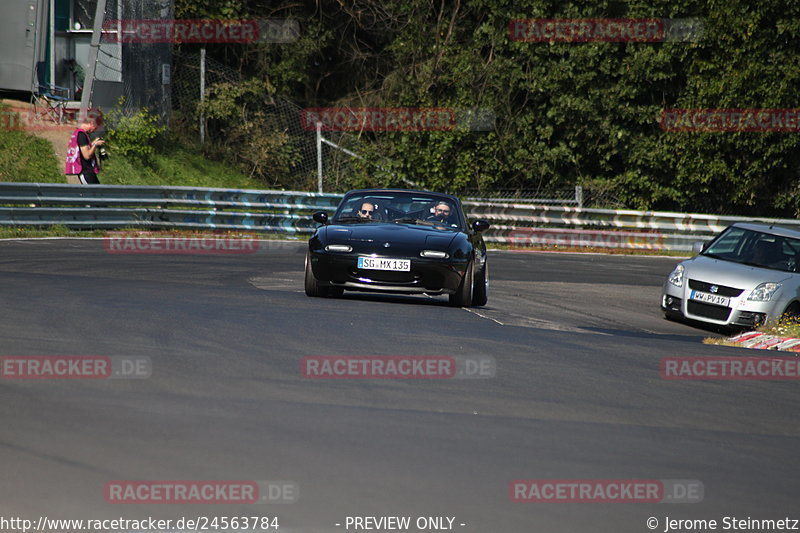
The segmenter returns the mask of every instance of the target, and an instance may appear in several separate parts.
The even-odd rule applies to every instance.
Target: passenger
[[[433,214],[425,220],[446,223],[449,222],[452,209],[450,205],[447,202],[441,201],[435,205],[433,210]]]

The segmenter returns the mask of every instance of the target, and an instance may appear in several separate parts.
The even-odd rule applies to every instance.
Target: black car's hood
[[[420,247],[432,247],[436,249],[446,249],[460,232],[426,225],[391,223],[372,223],[333,224],[325,227],[325,236],[329,242],[347,242],[376,243],[380,245],[386,243]]]

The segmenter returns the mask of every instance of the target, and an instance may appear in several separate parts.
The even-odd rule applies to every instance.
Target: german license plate
[[[411,263],[410,259],[392,259],[368,257],[362,256],[358,258],[357,267],[361,269],[395,271],[410,271]]]
[[[690,295],[690,299],[711,304],[728,307],[730,304],[730,298],[714,294],[708,293],[692,290]]]

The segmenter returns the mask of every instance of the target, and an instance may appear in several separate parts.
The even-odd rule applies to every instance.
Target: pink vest
[[[78,133],[81,132],[86,133],[87,137],[90,137],[84,130],[76,129],[72,134],[69,143],[66,157],[65,174],[79,174],[82,172],[82,168],[80,158],[80,148],[78,145]],[[94,156],[91,161],[93,169],[95,173],[99,172]]]

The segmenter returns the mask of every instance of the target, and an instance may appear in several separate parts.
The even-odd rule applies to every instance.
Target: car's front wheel
[[[313,274],[310,263],[310,257],[307,253],[305,261],[305,281],[304,286],[306,295],[310,297],[315,297],[322,296],[322,292],[316,279]]]
[[[305,261],[305,292],[307,296],[314,297],[335,297],[342,296],[344,289],[340,287],[322,287],[314,276],[310,263],[310,255],[307,253]]]
[[[489,282],[488,271],[488,261],[485,262],[483,267],[474,278],[474,285],[472,299],[472,306],[484,306],[488,301],[488,286]]]
[[[474,262],[468,263],[468,265],[458,290],[453,294],[449,295],[449,304],[456,307],[468,307],[472,304],[473,296],[473,278]]]

